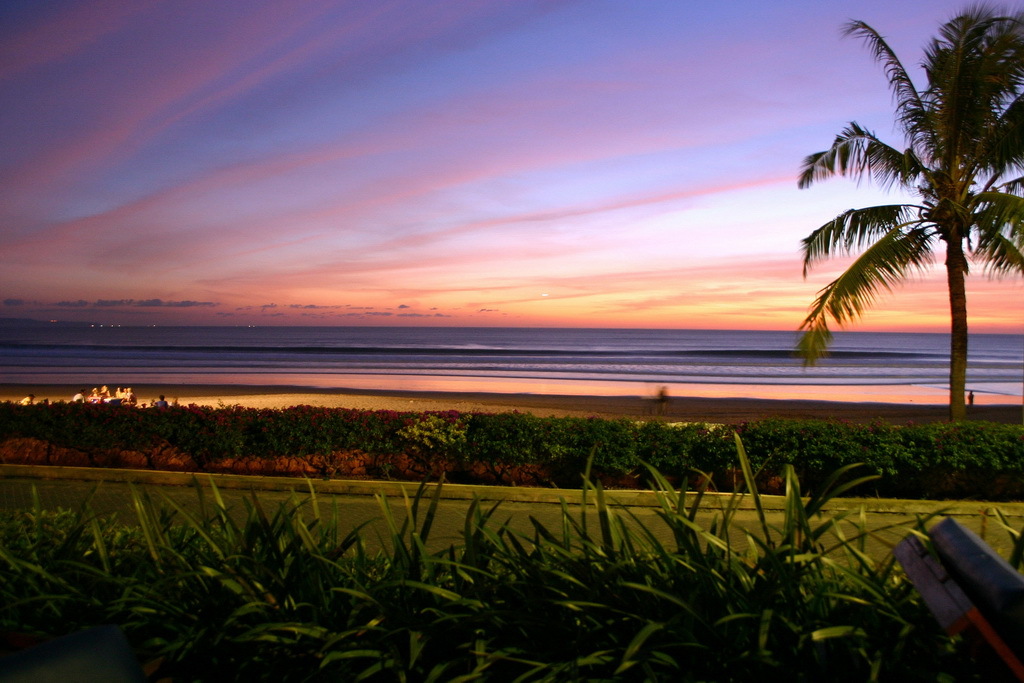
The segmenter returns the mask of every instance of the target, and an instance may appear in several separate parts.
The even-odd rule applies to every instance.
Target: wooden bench
[[[1017,680],[1024,682],[1024,665],[1021,660],[1024,649],[1024,576],[988,546],[982,539],[952,518],[946,518],[930,529],[929,535],[935,554],[930,553],[917,535],[908,536],[894,548],[894,554],[942,628],[950,635],[962,633],[986,641]]]

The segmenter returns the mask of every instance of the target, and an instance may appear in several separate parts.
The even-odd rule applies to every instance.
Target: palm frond
[[[980,258],[985,264],[985,271],[994,276],[1007,275],[1013,273],[1018,273],[1024,275],[1024,256],[1021,252],[1021,248],[1000,234],[996,234],[992,239],[986,241],[984,247],[979,246],[975,251],[975,256]]]
[[[977,23],[965,12],[940,28],[940,35],[934,38],[925,49],[924,65],[928,73],[929,87],[925,95],[930,113],[929,127],[935,131],[935,144],[933,148],[940,166],[947,169],[954,168],[960,159],[973,155],[973,149],[964,148],[969,142],[980,140],[978,133],[985,128],[985,120],[990,114],[990,107],[984,91],[985,86],[979,82],[979,71],[983,69],[980,52],[976,43],[978,37],[973,29]]]
[[[922,124],[922,118],[925,108],[919,92],[901,61],[885,40],[874,28],[862,21],[851,21],[844,28],[843,35],[860,38],[870,50],[875,61],[882,65],[896,104],[897,116],[901,126],[907,133],[913,147],[918,148],[919,137],[928,135],[928,127]]]
[[[918,216],[923,207],[914,205],[896,204],[848,210],[822,226],[802,241],[804,272],[805,277],[813,265],[822,260],[838,255],[847,255],[866,246],[878,238],[888,234],[894,230],[901,230],[922,220]]]
[[[1019,195],[1024,193],[1024,176],[1019,176],[994,187],[998,191],[1014,195]]]
[[[824,355],[831,337],[828,327],[828,318],[841,326],[861,316],[864,310],[872,304],[880,291],[891,291],[894,285],[903,280],[913,271],[922,271],[929,265],[933,236],[927,229],[921,228],[906,232],[900,229],[893,229],[867,249],[837,278],[820,291],[800,329],[806,331],[798,343],[797,352],[803,357],[806,364],[811,364]]]
[[[1024,188],[1024,176],[1018,176],[1009,180],[1001,180],[1011,173],[1020,174],[1024,168],[1024,92],[1003,111],[996,124],[986,133],[979,171],[988,175],[986,190],[997,186],[1003,191],[1019,194]]]
[[[982,262],[990,276],[999,277],[1015,273],[1024,274],[1024,198],[1016,195],[1000,192],[987,192],[977,195],[974,214],[976,240],[972,253],[973,260]]]
[[[974,198],[973,215],[976,228],[981,234],[998,232],[1008,235],[1018,233],[1024,229],[1024,198],[1011,193],[998,191],[981,192]]]
[[[943,167],[952,170],[961,168],[965,177],[996,177],[1020,165],[1023,138],[1022,127],[1021,87],[1024,83],[1024,36],[1018,19],[995,14],[989,9],[979,6],[968,9],[940,28],[940,33],[926,48],[924,61],[929,77],[929,89],[924,95],[932,116],[931,125],[936,129],[936,148]]]
[[[837,135],[829,149],[807,156],[803,161],[797,187],[804,189],[816,182],[838,175],[859,178],[866,175],[885,189],[898,185],[912,186],[914,180],[925,171],[923,165],[912,150],[901,151],[883,142],[872,132],[862,127],[857,122],[851,122]]]
[[[798,340],[796,355],[802,358],[805,366],[812,366],[820,359],[828,355],[828,349],[833,339],[833,335],[828,325],[827,316],[821,315],[812,319],[809,315],[802,327],[805,331]]]
[[[851,122],[837,135],[829,149],[810,155],[804,159],[798,183],[799,189],[805,189],[815,182],[836,176],[849,174],[860,175],[865,164],[866,148],[870,141],[876,141],[877,137],[871,132],[863,128],[855,122]]]

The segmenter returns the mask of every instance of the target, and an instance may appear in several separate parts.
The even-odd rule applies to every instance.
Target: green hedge
[[[853,463],[862,463],[880,478],[869,492],[885,496],[936,498],[975,498],[989,500],[1024,499],[1024,426],[980,422],[940,423],[900,426],[877,423],[866,425],[829,421],[799,421],[767,419],[740,426],[737,430],[754,464],[777,472],[783,464],[793,464],[805,488],[812,488],[838,467]]]
[[[310,457],[355,450],[374,456],[405,454],[432,470],[442,461],[447,469],[476,465],[499,475],[513,467],[543,466],[559,485],[575,484],[589,457],[596,473],[612,477],[642,473],[646,462],[672,478],[686,477],[695,471],[713,473],[719,486],[728,486],[735,459],[734,431],[739,433],[762,482],[770,482],[787,463],[793,465],[806,490],[813,490],[832,472],[846,464],[861,463],[881,478],[860,492],[865,495],[1000,500],[1024,498],[1024,426],[976,422],[896,426],[880,423],[864,425],[836,421],[765,419],[731,427],[590,418],[543,418],[524,413],[488,413],[367,411],[299,406],[286,409],[212,408],[192,405],[159,410],[60,403],[30,406],[2,403],[0,407],[0,440],[26,436],[82,451],[127,450],[141,451],[170,446],[191,456],[201,467],[220,459],[238,457]]]

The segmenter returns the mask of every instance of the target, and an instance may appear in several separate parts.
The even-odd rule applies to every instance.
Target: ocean
[[[331,389],[652,396],[664,386],[671,395],[685,396],[811,399],[937,404],[948,401],[948,334],[837,332],[830,357],[809,368],[792,354],[798,335],[792,332],[635,329],[379,327],[118,327],[14,324],[0,319],[0,383],[134,386],[169,384],[293,386]],[[974,334],[970,341],[968,388],[975,393],[977,403],[1020,403],[1024,378],[1024,335]]]

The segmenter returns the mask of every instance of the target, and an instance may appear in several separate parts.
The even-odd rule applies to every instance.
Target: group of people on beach
[[[111,392],[106,384],[101,388],[93,388],[91,392],[87,396],[85,388],[81,390],[73,397],[72,402],[79,403],[91,403],[95,404],[104,403],[109,403],[130,406],[135,406],[137,403],[137,398],[132,387],[116,387],[115,391]]]
[[[130,387],[116,387],[113,392],[105,385],[100,388],[94,388],[89,392],[84,388],[74,395],[70,402],[75,403],[83,403],[147,407],[146,403],[139,404],[134,390]],[[37,402],[35,394],[29,394],[19,401],[19,405],[33,405],[37,403],[50,403],[49,399],[43,399]],[[158,399],[152,402],[152,407],[165,408],[171,405],[166,399],[164,395],[160,395]],[[176,397],[172,404],[177,405]]]

